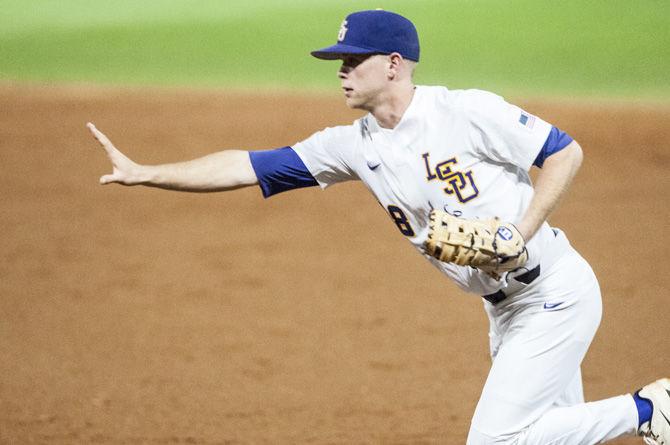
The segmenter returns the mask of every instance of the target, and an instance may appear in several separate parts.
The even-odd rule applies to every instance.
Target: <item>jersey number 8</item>
[[[393,220],[402,234],[408,237],[412,237],[416,235],[410,224],[406,216],[402,210],[398,207],[390,204],[387,208],[389,214]]]

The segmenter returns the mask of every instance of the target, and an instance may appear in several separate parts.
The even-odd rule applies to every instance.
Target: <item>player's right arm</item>
[[[307,139],[294,145],[263,151],[226,150],[185,162],[148,166],[135,163],[118,150],[105,135],[89,122],[87,127],[104,148],[113,166],[113,172],[100,178],[101,184],[116,183],[127,185],[142,185],[180,191],[203,192],[226,191],[258,184],[265,198],[289,190],[320,185],[324,188],[332,184],[358,178],[340,155],[342,150],[358,131],[352,126],[344,126],[326,129],[314,134]]]
[[[101,184],[117,183],[124,185],[141,185],[179,191],[200,192],[210,192],[231,190],[258,184],[257,176],[251,164],[248,151],[239,150],[229,150],[217,152],[191,161],[151,166],[137,164],[126,156],[114,146],[110,140],[91,123],[86,124],[93,135],[103,147],[112,164],[113,170],[111,174],[103,175],[100,179]]]

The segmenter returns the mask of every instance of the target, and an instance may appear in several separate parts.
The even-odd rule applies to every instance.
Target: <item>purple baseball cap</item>
[[[320,59],[331,60],[339,59],[341,55],[352,54],[390,54],[394,52],[401,54],[404,58],[418,62],[420,51],[418,36],[416,29],[412,22],[399,14],[382,10],[367,10],[349,14],[342,23],[338,36],[338,43],[328,47],[310,52],[313,56]]]

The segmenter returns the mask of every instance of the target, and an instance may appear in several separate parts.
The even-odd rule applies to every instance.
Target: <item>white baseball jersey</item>
[[[495,216],[506,222],[518,223],[534,195],[528,171],[547,139],[552,125],[506,102],[499,96],[479,90],[449,90],[445,87],[417,86],[411,103],[398,124],[393,130],[380,127],[375,118],[369,114],[350,125],[327,128],[294,145],[293,149],[322,188],[344,181],[358,179],[363,182],[387,211],[400,230],[422,254],[428,231],[428,215],[432,208],[444,210],[456,216],[467,218],[489,218]],[[425,254],[423,255],[466,291],[482,295],[490,294],[506,287],[509,279],[496,280],[473,268],[440,262]],[[535,236],[527,242],[529,258],[526,268],[513,274],[519,275],[546,261],[554,261],[570,246],[564,236],[557,236],[545,222]]]
[[[397,126],[392,130],[381,128],[371,114],[349,125],[326,129],[291,147],[249,154],[264,197],[290,189],[318,184],[324,188],[341,181],[359,179],[365,184],[389,214],[398,228],[422,254],[428,230],[428,217],[431,209],[441,209],[465,218],[489,218],[495,216],[513,223],[520,222],[534,195],[528,171],[533,164],[541,166],[545,158],[568,145],[571,138],[540,119],[490,93],[475,90],[451,91],[442,87],[417,87],[412,101]],[[527,244],[530,259],[524,269],[510,273],[498,281],[475,269],[437,261],[424,253],[425,257],[466,291],[482,295],[490,324],[492,367],[472,419],[467,445],[511,444],[530,445],[545,443],[572,445],[598,443],[636,430],[638,419],[636,404],[630,394],[585,404],[579,367],[601,320],[601,297],[597,280],[587,262],[571,247],[564,234],[545,223]]]

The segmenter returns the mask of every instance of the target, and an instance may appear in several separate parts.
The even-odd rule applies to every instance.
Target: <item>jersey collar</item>
[[[368,128],[371,133],[386,133],[393,144],[399,144],[405,146],[411,145],[411,142],[415,140],[420,136],[421,128],[421,115],[422,105],[425,101],[425,89],[421,86],[416,86],[414,94],[410,103],[396,127],[389,132],[385,132],[373,115],[369,113],[366,117]]]

